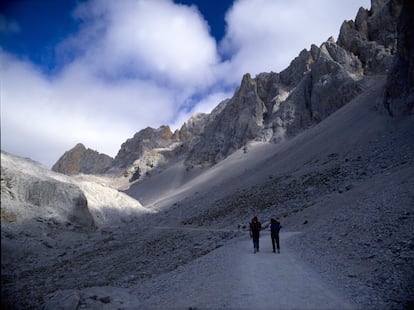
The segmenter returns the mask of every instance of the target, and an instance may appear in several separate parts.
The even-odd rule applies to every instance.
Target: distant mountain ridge
[[[405,74],[410,82],[404,91],[410,99],[398,100],[392,99],[400,93],[391,90],[399,89],[396,80],[389,78],[385,100],[379,98],[377,107],[393,115],[411,113],[413,106],[413,59],[403,53],[408,47],[412,55],[412,35],[404,35],[410,28],[406,24],[412,23],[408,13],[401,14],[402,10],[407,11],[410,4],[395,0],[372,0],[371,10],[360,8],[354,21],[345,21],[342,25],[337,41],[331,37],[319,47],[312,45],[309,51],[305,49],[296,57],[286,69],[279,73],[262,73],[253,78],[248,74],[244,75],[241,84],[230,99],[224,100],[209,114],[201,114],[193,116],[178,130],[173,133],[167,125],[156,129],[149,127],[140,131],[124,143],[114,160],[88,152],[79,152],[76,148],[65,153],[51,169],[55,171],[65,173],[122,173],[132,182],[151,174],[154,169],[160,169],[179,159],[183,159],[188,170],[196,166],[210,166],[219,162],[252,140],[277,143],[293,136],[322,121],[328,116],[349,102],[363,91],[372,85],[374,79],[368,77],[379,75],[387,75],[390,71],[398,75]],[[410,68],[401,73],[402,62],[410,64]],[[76,157],[85,164],[73,165]]]

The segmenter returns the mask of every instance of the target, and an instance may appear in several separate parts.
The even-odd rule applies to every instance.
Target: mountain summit
[[[104,172],[112,166],[113,159],[109,156],[98,152],[88,148],[88,150],[82,143],[78,143],[75,147],[68,151],[64,153],[60,159],[52,166],[52,171],[63,173],[69,175],[80,173],[91,174],[99,174]]]

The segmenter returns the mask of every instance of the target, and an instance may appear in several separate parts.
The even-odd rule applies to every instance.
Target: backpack
[[[252,222],[251,224],[251,228],[252,232],[259,232],[261,229],[261,223],[257,221],[256,222]]]
[[[271,224],[271,232],[274,233],[279,233],[279,232],[282,227],[279,222],[275,222]]]

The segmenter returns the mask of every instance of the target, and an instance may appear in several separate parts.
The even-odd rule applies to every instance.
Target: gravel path
[[[143,297],[141,306],[150,308],[207,309],[216,308],[242,309],[355,309],[354,305],[340,294],[338,288],[330,287],[312,270],[302,261],[285,244],[288,238],[297,233],[281,233],[282,250],[281,254],[272,253],[270,239],[267,233],[263,233],[261,240],[261,251],[254,255],[251,240],[245,236],[228,243],[223,247],[212,252],[207,255],[173,271],[154,278],[132,289],[131,294]]]
[[[356,309],[357,307],[341,293],[342,288],[329,284],[289,247],[290,238],[299,234],[295,232],[281,232],[281,254],[276,254],[272,252],[269,234],[264,230],[261,239],[261,250],[258,254],[253,254],[252,243],[247,232],[243,232],[240,236],[228,241],[215,250],[173,270],[144,279],[127,287],[115,286],[99,286],[82,289],[61,290],[49,295],[46,299],[45,309],[186,309]],[[176,229],[176,231],[184,230],[197,233],[203,229]],[[211,233],[207,228],[206,232]]]

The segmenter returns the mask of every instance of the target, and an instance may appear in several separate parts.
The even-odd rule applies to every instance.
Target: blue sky
[[[280,72],[305,48],[309,49],[311,44],[319,45],[331,36],[337,37],[340,26],[344,20],[354,19],[360,6],[370,8],[369,0],[223,0],[219,1],[203,0],[72,0],[8,0],[0,2],[0,56],[1,144],[2,150],[33,159],[49,167],[66,151],[79,142],[114,157],[122,143],[143,128],[169,125],[176,130],[192,115],[199,112],[208,113],[223,100],[232,96],[244,73],[255,75],[261,72]]]

